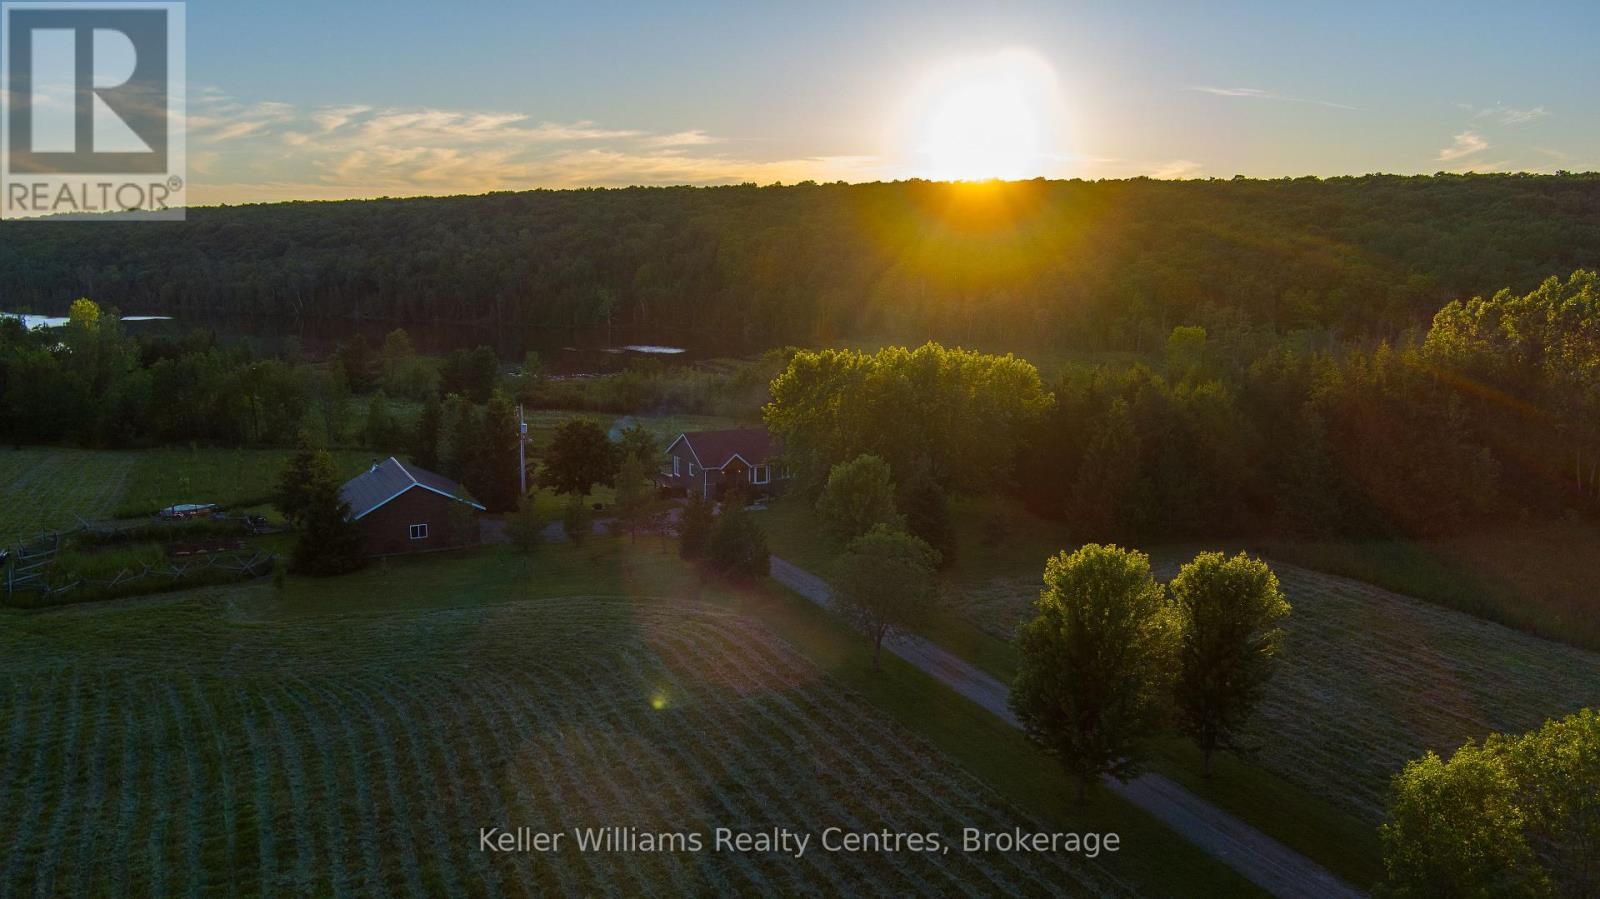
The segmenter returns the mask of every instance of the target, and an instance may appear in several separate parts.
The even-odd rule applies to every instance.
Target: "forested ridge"
[[[1425,325],[1445,302],[1507,288],[1529,291],[1550,275],[1600,266],[1600,175],[1584,175],[1377,176],[1263,181],[1035,181],[981,186],[927,182],[521,192],[462,197],[301,203],[195,209],[176,225],[0,223],[0,307],[59,313],[78,295],[139,313],[367,318],[409,323],[470,321],[508,329],[617,323],[763,342],[812,342],[856,335],[1151,350],[1178,324],[1245,322],[1279,331],[1325,328],[1342,335],[1390,334]]]

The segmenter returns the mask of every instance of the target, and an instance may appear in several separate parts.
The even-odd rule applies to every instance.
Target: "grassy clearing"
[[[119,517],[129,518],[147,516],[166,506],[178,503],[217,503],[228,508],[246,508],[269,503],[278,476],[293,451],[289,449],[239,449],[193,448],[189,449],[153,449],[138,453],[115,513]],[[340,479],[351,477],[372,461],[376,454],[366,450],[335,450],[333,455]]]
[[[988,893],[1248,892],[1247,886],[1140,815],[1111,800],[1055,818],[1048,764],[1013,736],[968,720],[974,712],[913,671],[895,670],[873,681],[859,646],[782,594],[704,589],[658,541],[599,540],[583,548],[544,546],[531,561],[503,549],[387,562],[348,578],[201,591],[34,615],[0,612],[0,843],[3,892],[484,895],[822,892],[878,895]],[[1123,852],[1093,862],[1058,854],[829,854],[811,850],[803,859],[710,852],[688,855],[577,853],[495,855],[477,851],[478,827],[517,824],[543,829],[612,825],[658,830],[708,827],[891,830],[1042,828],[1065,821],[1124,832]]]
[[[1422,542],[1384,541],[1311,542],[1265,541],[1262,551],[1305,567],[1362,580],[1540,636],[1600,652],[1600,592],[1596,588],[1595,560],[1600,557],[1600,526],[1580,520],[1504,526],[1495,532]]]
[[[77,523],[75,515],[90,520],[104,517],[114,510],[139,454],[128,452],[106,452],[53,448],[28,448],[24,449],[0,449],[0,546],[6,546],[43,530],[70,527]]]
[[[919,632],[1003,680],[1014,678],[1018,658],[1009,637],[1032,608],[1045,558],[1069,543],[1063,529],[999,502],[961,502],[954,511],[959,544],[957,563],[944,573],[942,605]],[[1219,759],[1215,777],[1202,778],[1198,753],[1185,741],[1169,738],[1158,745],[1150,766],[1357,885],[1372,884],[1382,873],[1374,822],[1335,796],[1347,781],[1326,781],[1315,766],[1293,771],[1290,759],[1265,756],[1256,763]],[[825,571],[835,549],[826,543],[811,511],[797,502],[781,502],[761,518],[776,553],[814,571]],[[1315,728],[1295,727],[1295,749],[1317,739]],[[1192,557],[1193,549],[1170,550],[1155,561]]]

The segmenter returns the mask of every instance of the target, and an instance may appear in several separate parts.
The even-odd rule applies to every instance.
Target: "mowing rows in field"
[[[0,896],[58,893],[110,895],[433,895],[771,893],[914,895],[1117,893],[1122,887],[1095,864],[1073,856],[1005,854],[823,854],[814,847],[802,859],[756,854],[484,854],[476,848],[479,827],[520,825],[549,830],[606,825],[666,831],[712,828],[901,831],[1036,828],[981,785],[829,680],[751,621],[710,607],[676,602],[569,598],[417,613],[288,618],[236,616],[240,609],[184,607],[159,617],[160,628],[130,616],[86,620],[57,636],[43,631],[0,656],[0,826]]]
[[[1286,626],[1288,640],[1255,729],[1262,748],[1260,760],[1268,769],[1372,822],[1382,817],[1390,779],[1410,759],[1428,750],[1451,751],[1469,738],[1480,740],[1491,731],[1524,731],[1548,718],[1600,703],[1600,655],[1552,642],[1359,582],[1272,562],[1293,612]],[[992,633],[1006,637],[1029,612],[1039,585],[1018,580],[997,580],[952,598],[959,612]],[[1156,575],[1164,581],[1177,574],[1177,564],[1157,565]]]
[[[1600,703],[1600,654],[1561,645],[1358,582],[1284,565],[1274,565],[1294,610],[1283,662],[1263,711],[1264,763],[1283,776],[1373,821],[1383,814],[1390,777],[1424,750],[1452,751],[1468,738],[1480,740],[1492,731],[1525,731],[1552,717]]]
[[[77,525],[76,515],[91,520],[110,514],[120,496],[137,454],[63,449],[6,449],[0,449],[0,546],[7,546],[46,529],[68,528]]]

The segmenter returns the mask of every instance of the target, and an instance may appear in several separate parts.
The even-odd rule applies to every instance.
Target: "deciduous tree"
[[[1162,587],[1153,580],[1146,555],[1114,546],[1088,544],[1070,554],[1063,551],[1047,562],[1036,617],[1021,629],[1018,640],[1020,666],[1009,703],[1030,737],[1052,754],[1077,783],[1077,797],[1083,801],[1089,783],[1105,774],[1124,780],[1139,772],[1148,740],[1160,730],[1172,651],[1172,627]]]
[[[923,540],[879,523],[867,533],[853,539],[836,563],[835,592],[842,610],[873,642],[873,668],[878,670],[883,642],[889,636],[907,630],[926,617],[937,593],[936,572],[940,555]]]
[[[540,475],[541,483],[557,492],[585,496],[597,484],[611,483],[617,469],[617,454],[605,431],[593,422],[583,419],[574,419],[563,424],[557,429]]]
[[[1178,659],[1175,691],[1178,726],[1201,749],[1204,774],[1210,777],[1213,754],[1218,750],[1242,751],[1241,730],[1260,702],[1282,644],[1281,622],[1291,612],[1272,570],[1263,562],[1241,553],[1230,559],[1219,553],[1202,553],[1183,566],[1169,586],[1178,638]]]
[[[905,522],[896,509],[894,484],[888,464],[878,456],[862,455],[849,461],[833,465],[816,507],[817,512],[834,538],[843,543],[865,533],[879,523],[901,528]]]

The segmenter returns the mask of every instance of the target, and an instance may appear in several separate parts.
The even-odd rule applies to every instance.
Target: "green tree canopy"
[[[772,385],[772,402],[765,407],[766,425],[782,440],[785,454],[803,480],[818,482],[834,465],[867,453],[882,458],[896,471],[909,471],[926,459],[936,480],[968,489],[991,488],[1008,480],[1011,462],[1025,433],[1052,402],[1033,365],[1012,355],[998,356],[928,343],[915,350],[891,346],[873,353],[833,350],[797,352]]]
[[[541,483],[557,492],[582,496],[587,495],[595,485],[611,483],[616,473],[618,461],[616,449],[600,426],[586,419],[572,419],[557,428],[550,448],[546,455],[540,477]]]
[[[853,539],[835,565],[834,587],[840,608],[871,640],[873,647],[873,668],[878,669],[883,642],[891,635],[905,631],[927,616],[937,593],[936,570],[939,563],[939,553],[921,539],[879,523],[866,533]]]
[[[1205,775],[1211,774],[1212,756],[1218,749],[1239,752],[1247,748],[1241,741],[1241,731],[1260,702],[1282,644],[1283,633],[1279,625],[1291,610],[1267,564],[1241,553],[1230,559],[1219,552],[1201,553],[1183,567],[1169,586],[1178,637],[1178,664],[1175,691],[1179,729],[1201,748]]]
[[[1480,745],[1470,741],[1445,760],[1431,752],[1411,762],[1394,778],[1389,816],[1381,828],[1389,893],[1402,897],[1592,896],[1600,886],[1600,714],[1586,708],[1564,718],[1548,720],[1538,729],[1515,738],[1493,733]]]
[[[1143,553],[1089,543],[1070,554],[1063,551],[1047,561],[1036,617],[1022,627],[1018,638],[1019,670],[1010,695],[1011,707],[1028,733],[1076,779],[1078,799],[1083,800],[1088,784],[1104,774],[1125,780],[1139,772],[1148,741],[1161,727],[1173,647],[1173,626],[1162,588],[1152,578],[1147,557]]]
[[[904,523],[895,506],[895,487],[888,464],[881,457],[863,455],[833,466],[816,505],[816,511],[834,538],[843,543],[867,532],[880,523],[900,528]]]

